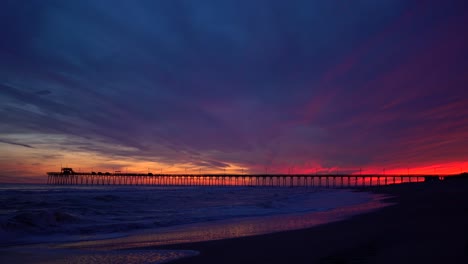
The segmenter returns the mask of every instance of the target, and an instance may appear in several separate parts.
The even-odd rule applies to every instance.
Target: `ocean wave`
[[[134,231],[221,220],[320,211],[360,203],[371,198],[367,193],[355,193],[345,190],[323,190],[299,188],[196,187],[82,187],[58,188],[47,186],[19,187],[16,191],[10,186],[8,190],[2,190],[0,185],[0,235],[8,233],[10,237],[18,238],[30,235],[79,235],[95,236],[116,233],[130,233]]]
[[[20,212],[9,218],[2,224],[2,229],[5,231],[18,231],[39,233],[42,232],[50,232],[50,229],[57,228],[66,224],[79,223],[80,221],[79,217],[69,213],[61,211],[53,210],[54,211],[46,210],[36,210],[34,211]]]
[[[120,198],[118,196],[114,195],[106,194],[108,195],[99,195],[92,198],[95,200],[107,202],[111,202],[116,201]]]

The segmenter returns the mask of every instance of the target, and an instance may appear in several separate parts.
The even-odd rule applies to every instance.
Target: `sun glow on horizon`
[[[105,155],[87,150],[80,150],[78,146],[61,147],[61,138],[55,140],[53,144],[37,144],[39,147],[28,147],[11,144],[2,144],[0,163],[0,182],[41,182],[47,172],[53,172],[60,171],[61,167],[71,167],[78,172],[107,172],[112,173],[119,171],[123,173],[184,174],[295,174],[352,174],[357,175],[362,174],[389,175],[393,174],[400,175],[432,174],[441,175],[458,174],[466,171],[468,167],[468,162],[462,161],[453,161],[435,162],[431,164],[413,163],[405,167],[402,162],[370,165],[359,167],[333,166],[323,166],[320,161],[310,161],[303,164],[289,164],[285,163],[265,165],[234,163],[228,161],[208,159],[204,160],[202,155],[195,159],[187,159],[183,162],[150,161],[148,157],[134,157],[130,153],[138,153],[138,150],[115,146],[100,145],[110,149],[115,149],[122,152],[122,155]],[[224,166],[211,166],[208,161],[219,164]],[[23,176],[29,176],[26,180]]]

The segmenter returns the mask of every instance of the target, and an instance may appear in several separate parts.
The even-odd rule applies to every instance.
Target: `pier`
[[[61,172],[48,172],[47,184],[56,185],[129,185],[162,186],[263,186],[286,187],[315,187],[338,188],[347,188],[369,186],[377,186],[410,182],[439,181],[444,179],[446,175],[357,175],[335,174],[181,174],[125,173],[117,172],[113,173],[107,172],[76,172],[69,168],[63,168]]]

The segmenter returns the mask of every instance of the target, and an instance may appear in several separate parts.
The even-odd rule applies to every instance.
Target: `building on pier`
[[[67,175],[75,174],[75,173],[72,168],[62,168],[61,171],[62,174]]]

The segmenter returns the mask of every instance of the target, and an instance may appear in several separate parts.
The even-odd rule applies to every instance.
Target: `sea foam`
[[[4,245],[45,241],[57,241],[90,240],[111,236],[126,236],[135,232],[200,223],[207,223],[218,221],[325,211],[366,202],[373,197],[368,193],[345,190],[301,188],[261,187],[191,187],[97,186],[61,187],[34,185],[0,185],[0,243]]]

